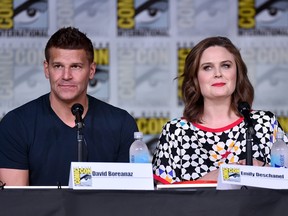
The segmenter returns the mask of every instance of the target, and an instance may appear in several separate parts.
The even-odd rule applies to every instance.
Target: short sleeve
[[[17,115],[13,111],[6,114],[0,122],[0,140],[1,145],[0,150],[0,166],[1,168],[24,169],[28,169],[28,144],[27,146],[28,138],[27,136],[29,128],[25,127],[25,125]]]
[[[153,160],[152,160],[154,176],[155,180],[165,184],[169,183],[168,184],[181,181],[181,177],[180,154],[180,149],[181,143],[175,139],[174,128],[175,130],[174,124],[167,122],[163,127],[156,148],[155,152],[153,156]]]
[[[121,135],[120,139],[121,139],[118,156],[117,161],[120,162],[129,162],[129,152],[130,146],[134,140],[134,132],[138,132],[138,128],[135,120],[128,112],[124,111],[125,113],[121,127]]]

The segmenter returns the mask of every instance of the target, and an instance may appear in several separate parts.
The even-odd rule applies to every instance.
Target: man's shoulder
[[[39,117],[44,116],[47,114],[45,110],[42,108],[47,106],[45,104],[48,96],[44,95],[43,95],[38,98],[30,101],[16,108],[11,110],[7,113],[3,117],[0,122],[2,126],[6,126],[11,125],[15,126],[15,122],[16,123],[21,126],[21,123],[27,124],[31,124],[33,122],[38,122],[39,118]]]
[[[100,100],[96,98],[90,96],[89,99],[89,108],[86,119],[87,118],[91,118],[96,120],[100,125],[100,122],[105,125],[110,125],[108,126],[118,127],[121,125],[125,124],[125,129],[129,130],[132,128],[133,132],[137,130],[136,122],[133,116],[127,111],[121,108],[112,105],[106,102]]]
[[[91,96],[89,96],[89,110],[91,107],[93,111],[97,111],[101,110],[103,112],[124,114],[128,113],[127,111],[119,107],[117,107],[104,101],[103,101]]]
[[[24,111],[28,111],[32,112],[31,109],[34,109],[42,105],[47,103],[47,100],[49,100],[49,96],[50,95],[47,94],[43,95],[24,104],[18,107],[11,111],[21,112]]]
[[[36,110],[41,109],[44,107],[46,107],[47,99],[49,100],[47,93],[46,95],[43,95],[24,104],[16,108],[11,110],[6,114],[7,116],[11,115],[24,116],[22,117],[28,116],[32,117],[36,115],[35,114]]]

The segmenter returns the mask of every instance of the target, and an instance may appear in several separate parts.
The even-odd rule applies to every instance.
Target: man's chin
[[[77,99],[78,97],[74,95],[68,94],[61,94],[60,96],[59,94],[59,99],[64,102],[68,104],[73,103],[76,101],[78,101]]]

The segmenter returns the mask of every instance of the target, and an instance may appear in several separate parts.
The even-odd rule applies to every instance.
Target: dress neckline
[[[202,130],[209,132],[222,132],[226,130],[228,130],[234,127],[235,126],[240,124],[244,119],[245,118],[241,117],[237,119],[237,120],[230,124],[223,127],[217,128],[212,128],[206,127],[197,123],[192,123],[194,126]]]

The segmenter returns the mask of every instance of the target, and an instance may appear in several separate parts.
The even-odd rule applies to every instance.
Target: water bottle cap
[[[141,132],[134,132],[134,139],[142,139],[143,137],[143,133]]]
[[[279,139],[283,139],[284,135],[284,132],[282,131],[277,131],[276,138]]]

